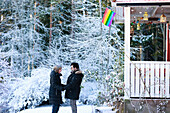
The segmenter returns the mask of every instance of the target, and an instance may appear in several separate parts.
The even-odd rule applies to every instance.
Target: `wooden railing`
[[[145,61],[132,61],[130,64],[130,87],[129,89],[130,93],[130,97],[142,97],[159,98],[170,98],[170,78],[170,62],[163,62]]]

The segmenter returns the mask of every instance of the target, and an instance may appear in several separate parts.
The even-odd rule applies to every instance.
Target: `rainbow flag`
[[[103,24],[110,27],[113,19],[116,13],[107,8],[106,8],[102,22]]]

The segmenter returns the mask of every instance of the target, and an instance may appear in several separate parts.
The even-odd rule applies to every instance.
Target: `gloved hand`
[[[65,89],[65,85],[63,88],[62,86],[62,91],[66,90]]]

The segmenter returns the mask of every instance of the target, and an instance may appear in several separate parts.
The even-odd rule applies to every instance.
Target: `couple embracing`
[[[50,75],[50,84],[49,99],[49,103],[52,104],[52,113],[58,113],[60,105],[60,104],[64,103],[62,102],[62,98],[61,91],[62,91],[66,90],[65,94],[65,98],[70,99],[70,105],[72,109],[72,113],[77,113],[77,109],[76,100],[78,100],[79,99],[80,89],[81,84],[83,76],[84,76],[80,70],[79,69],[79,64],[74,62],[72,63],[71,64],[71,73],[67,80],[67,85],[65,85],[61,84],[61,81],[60,76],[62,76],[61,72],[63,67],[59,66],[54,67],[54,68]]]

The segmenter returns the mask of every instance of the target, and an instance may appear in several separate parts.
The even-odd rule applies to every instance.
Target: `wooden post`
[[[125,44],[125,54],[124,59],[125,57],[124,70],[124,74],[125,90],[125,99],[128,99],[130,96],[130,7],[125,7],[124,10],[125,18],[124,16],[125,24],[125,30],[124,28],[125,34],[125,40],[124,38]]]
[[[35,0],[34,6],[35,10],[34,8],[34,35],[36,31],[35,27],[36,29],[36,5],[37,5]],[[32,56],[32,71],[34,68],[34,53]],[[34,50],[34,39],[33,41],[33,52]],[[33,36],[33,38],[34,38],[34,37]]]
[[[49,44],[49,48],[51,44],[52,31],[52,6],[53,8],[52,4],[52,0],[51,0],[50,11],[51,9],[50,14],[50,31]]]
[[[71,14],[72,12],[71,17],[71,37],[74,38],[74,27],[75,15],[74,16],[75,12],[74,8],[75,8],[74,4],[74,0],[72,0],[71,5],[71,12],[72,10]]]
[[[169,54],[170,56],[169,49],[169,44],[170,46],[169,41],[170,41],[169,38],[170,38],[169,35],[169,23],[167,23],[166,26],[166,61],[170,61]]]
[[[166,61],[166,30],[167,26],[166,28],[166,23],[164,23],[162,24],[163,28],[163,61]]]

